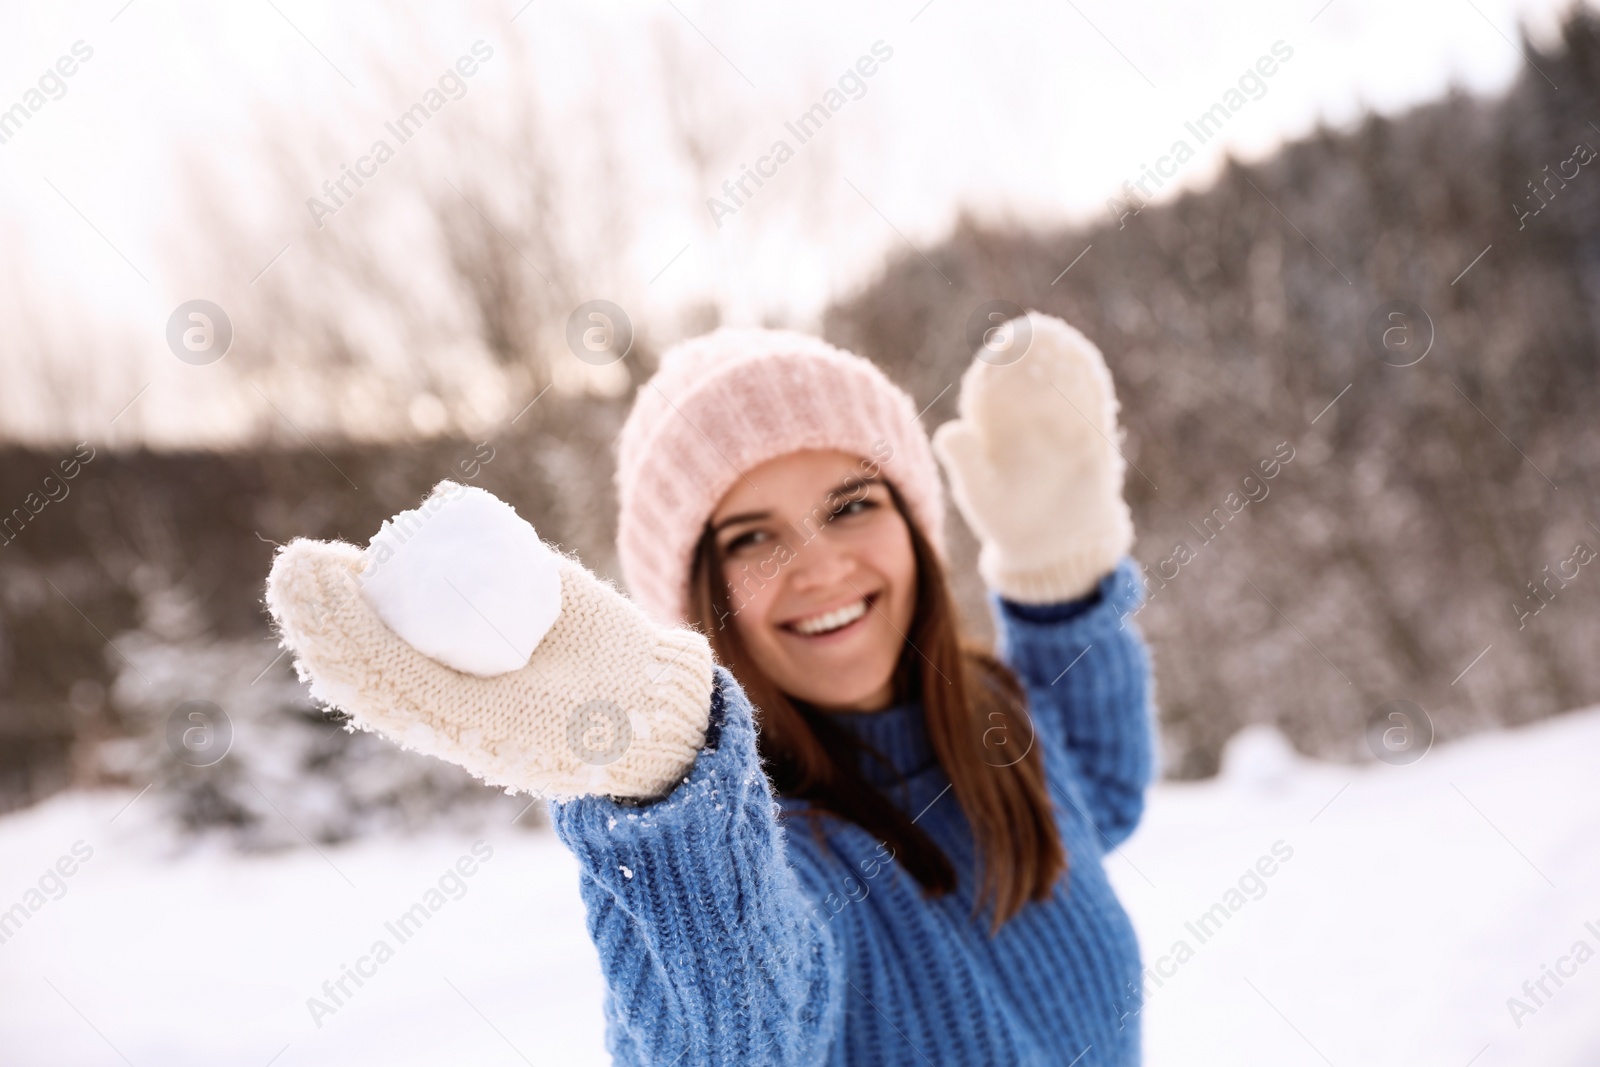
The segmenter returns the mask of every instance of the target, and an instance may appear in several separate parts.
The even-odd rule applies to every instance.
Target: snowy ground
[[[1273,735],[1245,735],[1222,779],[1156,788],[1144,826],[1110,865],[1154,971],[1144,1015],[1150,1065],[1223,1064],[1592,1067],[1600,1058],[1600,947],[1600,708],[1439,747],[1414,766],[1351,768],[1301,761],[1275,747]],[[126,794],[69,794],[0,820],[0,908],[10,908],[59,861],[74,874],[46,883],[50,898],[0,948],[0,1063],[62,1065],[206,1065],[603,1063],[598,965],[584,931],[573,865],[553,838],[506,826],[481,834],[493,856],[461,864],[473,874],[444,878],[445,904],[387,960],[363,964],[371,977],[317,1027],[306,1000],[364,955],[391,922],[472,853],[473,837],[444,835],[248,859],[209,849],[174,858],[148,806]],[[1226,912],[1203,941],[1187,927],[1218,903]],[[1513,1019],[1508,997],[1532,1009]],[[1544,968],[1566,971],[1559,987]]]

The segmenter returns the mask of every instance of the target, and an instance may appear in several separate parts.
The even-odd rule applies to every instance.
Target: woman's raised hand
[[[359,727],[382,733],[403,746],[459,764],[491,784],[561,798],[590,794],[643,798],[664,795],[686,774],[704,740],[710,706],[713,658],[706,638],[693,630],[658,626],[621,593],[575,561],[543,545],[525,521],[486,491],[445,482],[417,509],[388,522],[366,551],[348,543],[296,539],[276,553],[265,591],[267,605],[314,696],[349,713]]]
[[[1130,548],[1133,538],[1131,515],[1122,495],[1124,469],[1113,380],[1098,347],[1061,319],[1032,311],[996,331],[1009,345],[1004,349],[981,347],[962,379],[957,418],[939,426],[932,445],[950,480],[955,503],[981,542],[979,569],[989,587],[1011,601],[1045,604],[1085,596]]]

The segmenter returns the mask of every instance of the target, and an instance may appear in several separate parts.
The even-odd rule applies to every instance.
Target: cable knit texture
[[[1032,336],[1024,355],[1010,363],[991,362],[982,351],[963,375],[958,405],[959,418],[941,425],[933,436],[933,449],[947,471],[956,505],[981,542],[978,565],[988,587],[1019,603],[1047,603],[1081,596],[1130,549],[1133,538],[1131,515],[1122,495],[1124,470],[1113,381],[1098,347],[1061,319],[1030,310],[1025,318]],[[1006,326],[1021,337],[1018,319]]]
[[[423,655],[385,625],[360,592],[358,577],[367,556],[353,544],[296,539],[277,552],[267,583],[266,603],[314,696],[349,713],[359,727],[384,734],[403,746],[456,763],[492,784],[556,797],[592,793],[638,798],[661,796],[680,781],[703,742],[712,685],[713,658],[707,638],[692,630],[659,628],[622,594],[569,557],[559,557],[561,611],[523,668],[488,678],[462,673]]]
[[[664,624],[685,620],[692,551],[707,518],[733,483],[765,461],[802,449],[837,450],[878,460],[882,473],[901,491],[920,527],[943,557],[944,502],[938,471],[914,401],[869,361],[813,337],[790,331],[727,328],[683,342],[663,354],[660,369],[639,391],[619,439],[616,481],[619,497],[618,554],[629,593]]]
[[[1097,599],[1045,610],[989,595],[1000,633],[999,650],[1025,684],[1070,870],[1049,900],[1027,904],[992,940],[971,914],[976,888],[972,834],[930,746],[919,704],[837,718],[887,759],[867,761],[862,769],[948,853],[960,875],[955,893],[929,900],[879,843],[855,825],[821,815],[814,831],[804,801],[774,798],[759,763],[749,701],[730,673],[717,666],[707,743],[685,780],[662,801],[637,808],[592,796],[552,805],[554,828],[581,864],[581,891],[606,978],[607,1041],[617,1064],[869,1065],[1132,1065],[1140,1062],[1140,960],[1135,933],[1102,868],[1103,856],[1129,836],[1139,819],[1153,765],[1148,653],[1133,623],[1126,620],[1142,593],[1133,563],[1125,559],[1097,585]]]

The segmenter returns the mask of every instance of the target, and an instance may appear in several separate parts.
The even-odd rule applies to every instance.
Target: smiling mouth
[[[783,624],[783,628],[801,636],[814,637],[831,634],[850,626],[865,617],[877,594],[872,594],[845,606]]]

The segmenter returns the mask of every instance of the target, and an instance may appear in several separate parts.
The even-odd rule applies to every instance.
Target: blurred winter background
[[[634,390],[669,343],[725,322],[811,329],[878,361],[926,407],[929,429],[952,415],[972,315],[994,299],[1063,315],[1101,345],[1119,383],[1148,605],[1137,618],[1156,650],[1164,776],[1141,832],[1111,862],[1151,965],[1143,1021],[1151,1063],[1594,1065],[1600,1053],[1600,715],[1599,510],[1600,177],[1600,15],[1555,0],[1302,0],[1218,5],[920,1],[778,10],[711,2],[324,6],[293,0],[227,5],[112,1],[5,6],[0,19],[0,827],[0,1063],[603,1063],[599,979],[569,863],[534,807],[340,725],[309,701],[268,631],[259,596],[274,544],[299,536],[365,539],[444,476],[485,486],[603,573],[615,575],[610,445]],[[451,904],[332,1017],[315,1020],[306,1005],[481,838],[494,852]],[[635,339],[622,362],[591,366],[565,340],[574,309],[601,298],[622,308]],[[194,299],[220,307],[209,357],[168,340]],[[987,632],[967,531],[952,517],[959,589],[973,629]],[[1295,857],[1248,899],[1230,890],[1280,840]],[[1202,944],[1186,926],[1220,902],[1229,918]]]

